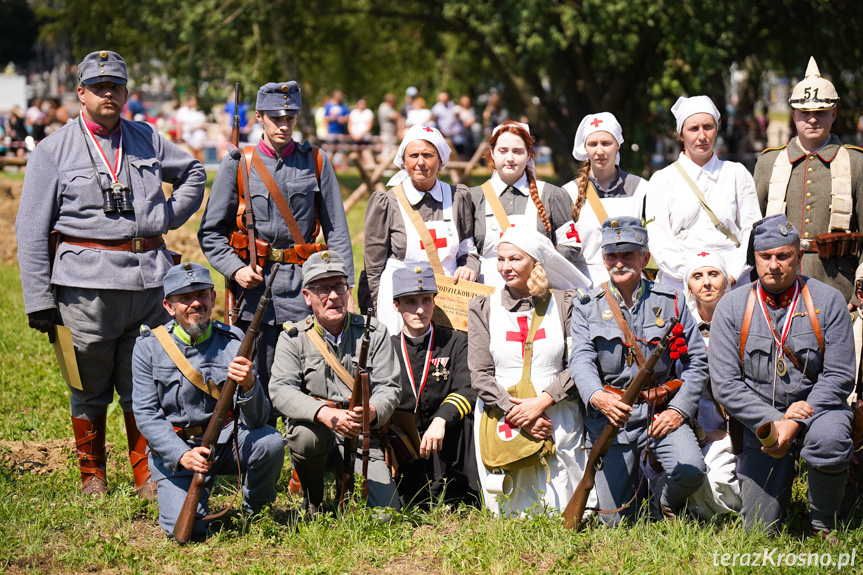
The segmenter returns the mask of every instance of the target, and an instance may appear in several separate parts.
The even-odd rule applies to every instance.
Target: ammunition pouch
[[[296,244],[292,248],[280,249],[273,248],[269,243],[255,238],[256,263],[263,268],[267,262],[286,263],[301,265],[313,254],[327,249],[327,245],[314,243],[310,244]],[[237,255],[245,261],[249,261],[249,239],[248,234],[236,229],[231,235],[229,243]]]
[[[817,251],[820,259],[826,259],[836,257],[859,257],[863,244],[863,233],[847,232],[830,232],[832,233],[817,234],[815,237],[815,243],[817,247]]]
[[[650,403],[656,411],[663,408],[675,395],[682,385],[682,380],[671,380],[663,384],[659,384],[643,391],[638,396],[637,403]],[[624,395],[624,390],[608,386],[603,386],[604,391],[612,393],[621,397]]]

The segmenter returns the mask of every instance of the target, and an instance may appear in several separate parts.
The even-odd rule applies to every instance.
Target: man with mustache
[[[284,442],[278,430],[267,425],[270,405],[249,359],[237,355],[243,336],[240,330],[210,319],[216,297],[209,271],[202,264],[186,263],[172,267],[165,277],[163,307],[173,320],[153,329],[143,326],[133,352],[133,402],[136,419],[150,446],[150,461],[154,479],[158,482],[159,525],[171,536],[195,472],[207,474],[192,537],[200,537],[206,533],[209,521],[199,521],[206,513],[210,490],[217,474],[236,474],[240,464],[244,470],[243,505],[247,512],[256,512],[276,499],[276,485],[284,461]],[[201,439],[213,414],[221,390],[228,377],[238,382],[236,402],[217,441],[208,449],[201,446]],[[234,418],[238,418],[236,425],[237,453],[233,450],[232,434],[235,428]],[[214,461],[207,461],[212,449]]]
[[[622,216],[602,222],[602,254],[610,279],[581,299],[582,303],[574,307],[571,324],[572,348],[568,367],[586,409],[585,423],[590,441],[595,443],[607,423],[621,428],[595,479],[601,521],[614,525],[624,518],[634,519],[640,507],[638,499],[647,483],[639,478],[641,453],[647,447],[668,475],[660,496],[660,512],[667,517],[673,517],[685,508],[687,498],[701,486],[706,474],[705,464],[691,425],[707,376],[706,348],[682,295],[674,289],[642,278],[641,273],[649,261],[648,236],[639,218]],[[640,401],[630,407],[621,401],[622,390],[628,386],[667,329],[667,323],[674,317],[679,318],[683,337],[672,338],[674,351],[666,351],[656,365],[650,387],[662,385],[675,378],[679,367],[682,384],[668,402],[655,405]]]
[[[286,417],[285,437],[292,463],[303,489],[306,511],[315,516],[323,501],[325,472],[341,469],[344,440],[359,436],[362,430],[362,408],[348,409],[367,318],[348,312],[349,291],[346,261],[334,250],[314,253],[302,267],[303,286],[302,296],[313,313],[298,322],[286,322],[277,344],[270,389],[273,406]],[[385,326],[372,317],[367,363],[370,391],[371,450],[368,471],[368,503],[370,507],[400,507],[398,494],[379,441],[380,429],[390,418],[401,397],[400,364]],[[358,442],[356,467],[358,473],[361,466],[361,438]]]
[[[162,234],[179,227],[200,207],[207,176],[201,164],[157,133],[150,124],[120,119],[128,93],[126,64],[117,53],[105,50],[88,54],[78,67],[81,116],[41,142],[29,158],[16,224],[18,254],[25,305],[30,327],[48,333],[53,342],[58,324],[69,327],[74,342],[82,389],[70,387],[71,413],[84,494],[98,496],[107,492],[105,464],[105,433],[107,409],[116,390],[124,416],[136,490],[140,496],[153,499],[157,493],[147,465],[146,442],[138,430],[132,410],[131,354],[140,325],[158,326],[168,319],[162,304],[162,280],[176,256],[166,248]],[[171,183],[172,194],[166,199],[161,183]]]
[[[808,461],[808,496],[813,534],[827,538],[836,525],[836,515],[843,499],[852,451],[851,431],[852,413],[846,401],[854,386],[854,345],[852,326],[843,294],[815,279],[798,274],[803,253],[799,232],[782,213],[759,220],[753,227],[753,247],[749,253],[758,275],[758,281],[727,294],[718,304],[711,323],[710,372],[715,399],[744,427],[737,467],[743,503],[741,511],[746,529],[764,529],[778,535],[789,505],[799,456]],[[762,445],[755,432],[767,423],[775,429],[775,443]]]
[[[854,277],[857,266],[862,262],[863,226],[863,149],[842,144],[837,136],[830,132],[837,117],[838,95],[832,83],[821,76],[814,58],[810,58],[804,79],[795,86],[789,100],[797,135],[781,148],[769,148],[763,151],[757,162],[754,175],[760,207],[765,216],[785,214],[800,232],[803,255],[801,272],[840,290],[848,303],[855,298]]]

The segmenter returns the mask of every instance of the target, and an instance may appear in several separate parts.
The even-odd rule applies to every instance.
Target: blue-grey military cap
[[[257,94],[256,111],[275,117],[298,114],[301,107],[301,98],[300,89],[297,82],[293,81],[276,83],[272,82],[266,84],[260,88]]]
[[[167,273],[163,281],[165,296],[177,295],[214,287],[208,268],[198,263],[187,262],[173,266]]]
[[[785,214],[776,214],[762,219],[754,224],[751,232],[754,236],[753,247],[756,252],[764,251],[786,246],[794,243],[800,239],[799,232],[788,220]]]
[[[90,85],[102,82],[111,82],[116,84],[125,85],[127,82],[127,70],[125,62],[117,53],[112,51],[103,50],[88,54],[78,66],[78,72],[79,84]]]
[[[609,218],[603,221],[601,230],[602,238],[601,246],[603,255],[611,253],[619,253],[635,251],[648,246],[648,235],[646,230],[643,226],[640,218],[628,216],[622,216],[614,218]]]
[[[344,259],[337,253],[331,250],[314,253],[302,266],[303,287],[307,287],[309,283],[319,279],[338,276],[347,278],[347,274]]]
[[[432,293],[438,293],[433,269],[428,267],[410,266],[404,268],[400,268],[394,271],[392,280],[393,288],[393,299],[409,295],[416,295]]]

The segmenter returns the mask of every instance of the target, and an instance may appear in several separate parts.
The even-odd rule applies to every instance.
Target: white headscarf
[[[591,281],[570,262],[557,251],[549,238],[527,225],[517,225],[506,229],[499,243],[509,243],[519,248],[543,265],[550,288],[557,289],[590,289]]]
[[[440,157],[441,163],[439,170],[442,170],[446,165],[451,153],[451,150],[444,138],[438,130],[434,128],[425,126],[412,126],[406,133],[401,143],[393,162],[400,170],[387,182],[387,186],[394,187],[410,177],[404,167],[404,156],[407,145],[416,140],[424,140],[434,145],[437,150]]]
[[[691,256],[685,270],[684,279],[684,290],[688,307],[693,316],[700,319],[697,310],[696,298],[693,295],[689,287],[689,281],[693,273],[697,270],[703,268],[714,268],[720,271],[725,279],[725,291],[727,292],[730,288],[730,281],[723,256],[717,253],[702,251],[701,253]]]
[[[493,130],[490,139],[506,124],[516,124],[527,132],[530,137],[530,129],[528,124],[523,123],[519,122],[510,121],[497,125]],[[532,157],[530,157],[528,162],[525,168],[531,170],[535,178],[536,171],[535,164],[535,159]]]
[[[579,125],[575,137],[574,147],[572,153],[576,160],[581,161],[587,160],[588,156],[585,146],[586,139],[592,134],[599,131],[603,131],[612,135],[620,146],[625,142],[622,133],[622,128],[614,115],[608,112],[602,112],[595,114],[591,114],[584,117]],[[615,165],[619,165],[620,161],[620,154],[618,150],[615,160]]]
[[[672,107],[671,111],[676,120],[676,126],[678,134],[680,134],[685,120],[694,114],[703,113],[711,114],[714,118],[718,126],[720,119],[720,114],[711,98],[705,95],[690,97],[680,97]]]

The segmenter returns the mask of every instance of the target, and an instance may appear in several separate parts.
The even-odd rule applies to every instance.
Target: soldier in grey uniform
[[[709,365],[715,398],[744,428],[737,468],[743,502],[742,513],[747,530],[759,525],[778,533],[790,500],[792,482],[796,474],[795,463],[798,454],[808,462],[808,492],[813,530],[822,534],[835,528],[835,515],[842,501],[852,449],[850,437],[852,413],[846,401],[854,386],[854,352],[851,322],[843,294],[816,279],[796,274],[803,254],[799,233],[782,213],[760,220],[754,227],[754,261],[759,281],[726,294],[717,306],[711,326]],[[772,422],[778,435],[773,447],[763,447],[755,431]]]
[[[571,324],[572,349],[569,362],[570,371],[586,409],[585,420],[589,439],[594,443],[608,422],[622,428],[605,458],[605,465],[595,478],[599,507],[603,510],[617,509],[632,499],[639,484],[639,461],[646,444],[668,475],[659,500],[663,515],[671,516],[684,509],[687,498],[699,488],[706,475],[706,467],[691,425],[708,375],[705,344],[682,296],[674,289],[641,278],[641,272],[650,259],[647,234],[639,218],[624,216],[602,222],[602,245],[603,259],[611,280],[594,289],[584,301],[573,308]],[[672,317],[679,317],[688,353],[677,366],[668,350],[657,363],[654,371],[657,384],[661,385],[675,378],[679,368],[682,385],[670,401],[655,414],[648,403],[639,402],[629,408],[611,388],[622,390],[633,380],[639,369],[640,361],[632,346],[637,346],[646,358],[650,356]],[[639,508],[637,501],[620,512],[599,514],[607,524],[617,524],[623,517],[634,518]],[[630,343],[615,319],[607,292],[634,336]]]
[[[133,376],[133,403],[136,420],[150,447],[150,468],[158,486],[159,524],[168,534],[172,534],[195,472],[209,474],[196,512],[198,520],[206,515],[209,494],[216,474],[237,474],[238,466],[232,440],[236,416],[237,441],[240,463],[245,472],[243,503],[247,512],[255,512],[276,499],[276,484],[284,462],[284,442],[278,430],[266,425],[270,407],[262,386],[255,374],[250,360],[238,355],[243,333],[238,329],[210,319],[216,296],[208,269],[198,263],[186,263],[172,267],[164,278],[164,308],[173,319],[164,325],[151,329],[144,326],[134,348],[132,364]],[[219,392],[229,377],[238,382],[236,403],[229,421],[220,434],[212,463],[207,460],[211,450],[201,446],[201,438],[213,414]],[[209,521],[195,521],[193,536],[206,534]],[[189,374],[199,383],[193,384]]]
[[[811,58],[803,80],[796,85],[789,100],[797,134],[785,147],[765,149],[757,161],[754,175],[760,207],[765,216],[783,213],[800,231],[804,253],[801,272],[840,290],[847,301],[854,299],[854,274],[862,254],[849,252],[842,256],[842,248],[823,246],[821,250],[832,250],[819,255],[818,235],[833,232],[863,232],[863,150],[854,146],[842,145],[838,137],[830,132],[837,115],[838,95],[832,83],[821,77],[815,59]]]
[[[287,322],[277,344],[270,389],[273,406],[286,416],[286,439],[292,462],[302,485],[309,511],[315,514],[323,500],[325,471],[341,468],[343,439],[359,436],[361,431],[362,411],[358,406],[353,412],[347,409],[352,392],[342,377],[353,379],[365,329],[365,317],[348,312],[348,268],[344,259],[334,251],[324,251],[312,255],[303,266],[303,296],[313,313],[298,322]],[[388,421],[400,400],[400,364],[385,327],[372,318],[368,366],[370,384],[371,428],[377,429]],[[368,470],[369,506],[399,508],[398,494],[377,437],[371,437],[371,457]],[[357,473],[360,469],[361,458],[358,451]],[[324,346],[328,360],[317,346]]]
[[[136,488],[141,496],[155,498],[155,486],[149,479],[145,441],[136,426],[132,408],[131,354],[140,325],[159,325],[167,319],[162,302],[162,278],[174,262],[161,236],[185,223],[201,204],[207,174],[199,162],[159,135],[150,124],[120,119],[121,112],[127,97],[125,61],[115,52],[103,51],[88,54],[78,67],[80,84],[77,91],[83,114],[41,142],[30,156],[16,223],[19,262],[26,310],[31,327],[54,336],[56,324],[71,328],[83,390],[70,388],[72,420],[85,495],[107,492],[104,443],[107,408],[116,389],[124,415]],[[171,183],[173,191],[167,200],[161,183]],[[55,255],[52,250],[55,236],[59,241]]]
[[[258,350],[257,369],[266,391],[268,386],[275,347],[284,322],[301,320],[310,313],[300,293],[302,287],[301,262],[297,263],[294,238],[276,202],[269,192],[257,167],[262,165],[267,172],[263,177],[273,179],[288,205],[306,243],[314,243],[318,220],[325,239],[331,249],[345,255],[348,284],[354,285],[352,247],[339,185],[330,162],[325,153],[306,142],[299,144],[291,139],[301,107],[301,93],[296,81],[265,84],[258,90],[255,115],[263,127],[263,137],[254,151],[231,149],[220,165],[197,235],[203,251],[212,266],[226,277],[234,280],[244,294],[240,305],[238,326],[245,328],[253,316],[274,263],[282,264],[272,289],[272,307],[267,310],[261,327],[262,337]],[[258,157],[261,165],[251,160],[248,177],[256,237],[268,244],[266,265],[262,267],[240,258],[231,245],[232,232],[237,229],[238,201],[238,182],[241,154],[246,152]]]

